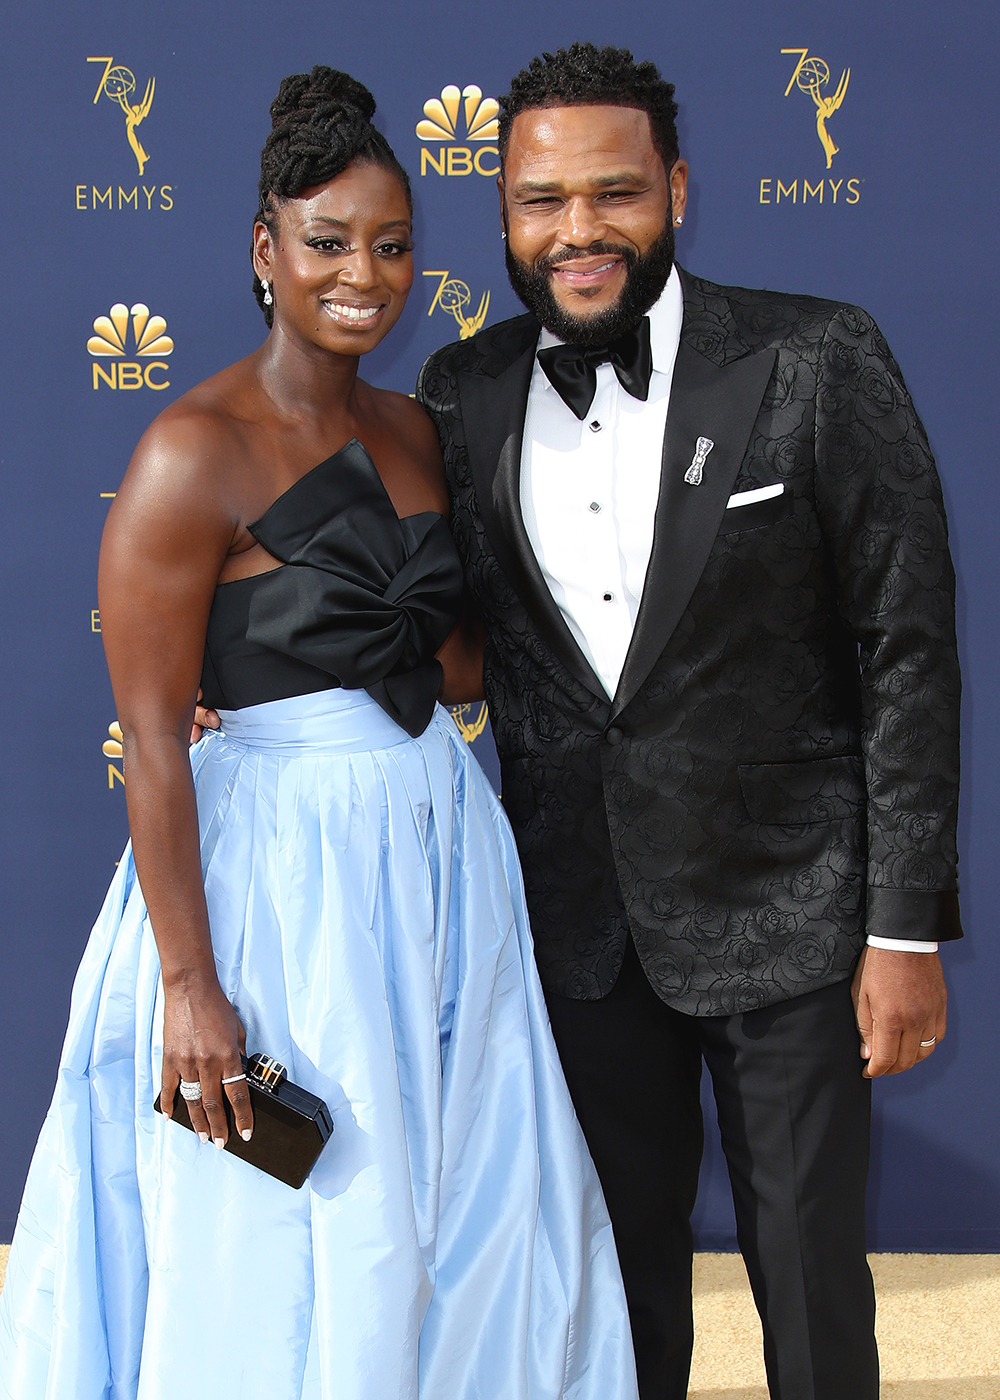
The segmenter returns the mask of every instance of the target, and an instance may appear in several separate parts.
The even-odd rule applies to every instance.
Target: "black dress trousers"
[[[641,1400],[685,1400],[693,1339],[691,1296],[692,1240],[690,1217],[696,1196],[703,1139],[699,1086],[703,1058],[711,1074],[736,1211],[738,1238],[763,1326],[765,1361],[771,1400],[878,1400],[878,1362],[874,1336],[874,1290],[865,1250],[865,1201],[870,1129],[870,1082],[864,1079],[848,982],[760,1010],[724,1017],[688,1017],[666,1006],[653,991],[630,941],[618,982],[603,1000],[579,1001],[549,994],[550,1018],[570,1090],[601,1179],[614,1229],[630,1309]]]

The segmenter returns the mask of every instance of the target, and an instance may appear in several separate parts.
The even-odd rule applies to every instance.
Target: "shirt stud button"
[[[590,430],[596,433],[601,431],[603,426],[599,420],[595,419],[589,423]]]
[[[599,513],[602,507],[600,503],[596,501],[592,501],[589,506],[590,511],[594,513]]]
[[[605,592],[603,595],[603,601],[610,602],[614,601],[614,594],[611,592]]]

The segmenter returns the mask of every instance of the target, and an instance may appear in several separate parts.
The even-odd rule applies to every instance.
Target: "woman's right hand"
[[[253,1130],[253,1116],[245,1077],[223,1086],[222,1079],[244,1074],[240,1056],[245,1053],[246,1036],[243,1026],[213,973],[210,977],[196,974],[186,976],[183,981],[165,988],[164,1040],[161,1091],[161,1106],[165,1115],[170,1118],[181,1079],[200,1082],[202,1099],[187,1102],[191,1124],[204,1143],[211,1138],[218,1149],[222,1150],[229,1136],[224,1093],[233,1107],[236,1127],[244,1140],[249,1141]]]

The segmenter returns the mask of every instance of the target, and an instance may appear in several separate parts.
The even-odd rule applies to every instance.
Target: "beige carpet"
[[[1000,1400],[1000,1255],[874,1255],[871,1260],[878,1296],[878,1329],[885,1400]],[[700,1254],[695,1261],[695,1303],[697,1335],[690,1393],[691,1400],[768,1400],[760,1354],[760,1329],[740,1256],[728,1254]],[[0,1245],[0,1287],[6,1265],[7,1247]]]
[[[1000,1400],[1000,1255],[883,1255],[870,1256],[878,1298],[878,1331],[882,1376],[881,1394],[887,1400]],[[760,1328],[740,1255],[701,1254],[695,1260],[696,1343],[690,1392],[691,1400],[768,1400],[760,1351]]]

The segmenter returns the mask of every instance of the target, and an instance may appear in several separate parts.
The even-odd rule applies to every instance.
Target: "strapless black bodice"
[[[282,567],[217,587],[209,619],[202,682],[206,705],[218,709],[233,709],[333,688],[364,689],[411,735],[420,735],[429,723],[440,687],[442,671],[434,656],[456,623],[462,606],[463,570],[445,519],[434,511],[399,519],[367,450],[355,439],[292,485],[249,530]]]

